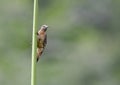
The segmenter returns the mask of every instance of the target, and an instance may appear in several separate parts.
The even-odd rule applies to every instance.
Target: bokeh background
[[[39,27],[44,24],[48,24],[49,28],[47,32],[48,34],[48,43],[44,52],[40,60],[37,64],[37,85],[120,85],[120,0],[39,0]],[[32,30],[33,0],[0,0],[0,85],[30,85],[31,56],[32,34]]]

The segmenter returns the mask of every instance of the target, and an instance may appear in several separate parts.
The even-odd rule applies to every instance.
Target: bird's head
[[[47,25],[42,25],[41,28],[41,30],[46,31],[48,27]]]

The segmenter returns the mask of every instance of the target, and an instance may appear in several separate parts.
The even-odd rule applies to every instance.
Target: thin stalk
[[[38,7],[38,0],[34,0],[34,4],[33,15],[33,27],[32,40],[32,58],[31,71],[31,85],[36,85],[36,45],[37,47],[36,42],[36,33],[37,25],[38,19],[37,21]]]

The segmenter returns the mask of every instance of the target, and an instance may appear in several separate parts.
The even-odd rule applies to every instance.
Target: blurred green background
[[[38,30],[41,25],[46,24],[49,26],[48,32],[48,43],[44,52],[40,60],[37,64],[37,85],[120,85],[120,8],[120,0],[39,0],[39,25]],[[30,85],[30,80],[31,60],[32,30],[33,0],[1,0],[0,3],[0,85]]]

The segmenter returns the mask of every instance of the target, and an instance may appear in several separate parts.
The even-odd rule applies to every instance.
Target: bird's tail
[[[37,60],[35,61],[39,62],[38,61],[41,56],[43,52],[43,48],[39,49],[38,47],[37,49]]]
[[[39,58],[38,56],[36,62],[38,62]]]

